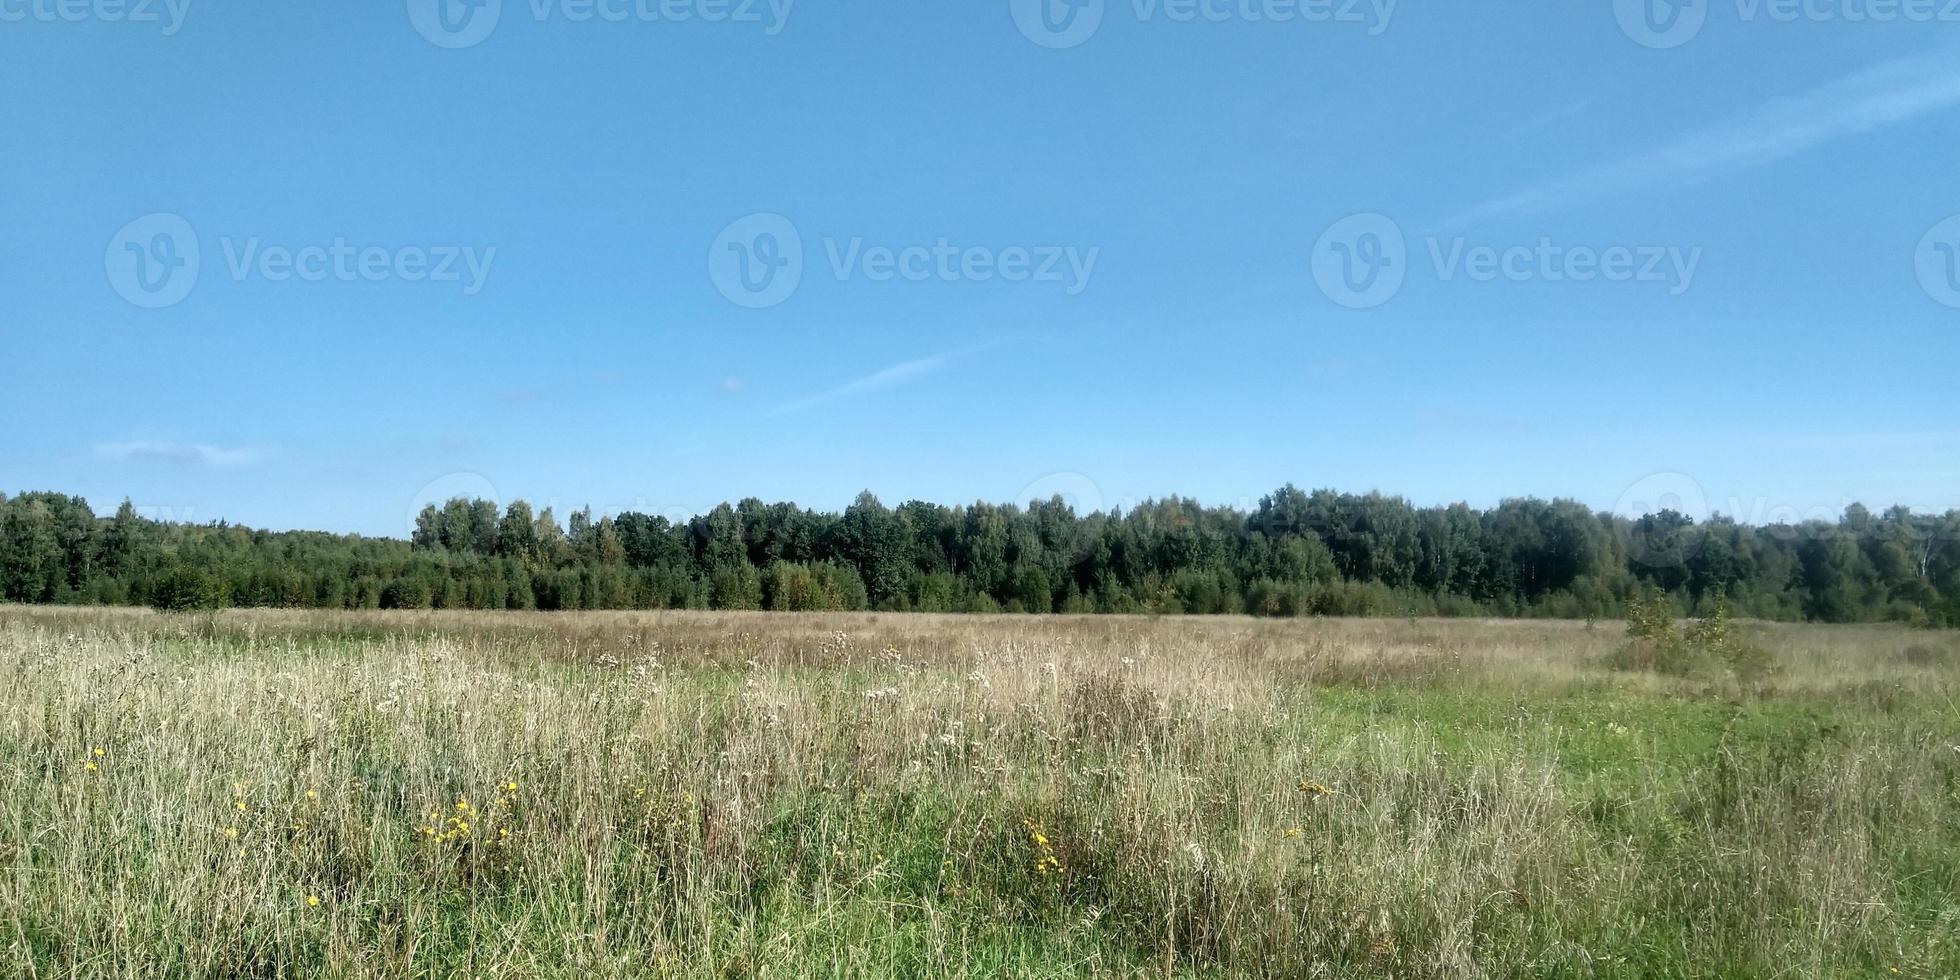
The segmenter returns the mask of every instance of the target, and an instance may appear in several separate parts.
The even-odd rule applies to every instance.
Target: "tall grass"
[[[1612,669],[1624,633],[1610,624],[869,616],[222,613],[214,616],[0,609],[0,975],[28,977],[1199,976],[1347,977],[1960,976],[1960,639],[1879,628],[1749,627],[1774,662],[1764,678],[1680,677]]]

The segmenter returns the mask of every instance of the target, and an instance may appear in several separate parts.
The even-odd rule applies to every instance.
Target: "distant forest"
[[[1671,510],[1629,520],[1565,500],[1515,499],[1483,511],[1464,505],[1419,508],[1398,497],[1301,490],[1288,485],[1248,511],[1171,498],[1109,513],[1076,514],[1060,497],[1028,506],[907,504],[889,508],[867,491],[839,515],[750,499],[680,523],[632,512],[598,519],[579,510],[562,525],[550,509],[461,498],[422,510],[411,540],[151,521],[126,502],[110,517],[99,517],[82,498],[47,492],[0,498],[0,599],[15,603],[140,604],[169,609],[256,607],[448,609],[713,609],[1216,614],[1275,616],[1618,616],[1631,598],[1660,589],[1684,612],[1696,612],[1721,595],[1739,615],[1768,619],[1960,625],[1960,510],[1937,516],[1850,506],[1838,521],[1752,527],[1721,517],[1699,523]]]

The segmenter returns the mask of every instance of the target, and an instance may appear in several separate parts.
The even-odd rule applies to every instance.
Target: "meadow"
[[[1960,962],[1960,634],[1890,627],[1744,624],[1766,663],[1748,673],[1626,670],[1624,623],[715,613],[215,612],[0,607],[0,975],[26,978],[435,977],[1956,977]]]

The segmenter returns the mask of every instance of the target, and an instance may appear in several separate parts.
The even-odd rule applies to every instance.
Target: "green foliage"
[[[1667,596],[1658,588],[1652,588],[1629,601],[1627,607],[1627,632],[1630,637],[1663,645],[1678,643],[1680,638],[1675,625],[1675,613]]]
[[[854,567],[833,563],[810,565],[777,561],[763,571],[761,579],[761,607],[774,611],[808,612],[857,610],[864,608],[868,601],[866,589]]]
[[[222,582],[204,570],[186,565],[178,565],[168,570],[152,584],[150,604],[161,611],[195,611],[216,609],[226,605],[226,590]]]
[[[1895,507],[1877,515],[1853,505],[1839,522],[1747,527],[1721,517],[1699,523],[1671,510],[1630,521],[1563,500],[1512,499],[1483,512],[1461,504],[1421,509],[1400,498],[1285,487],[1248,512],[1173,497],[1106,513],[1078,514],[1060,497],[1019,506],[943,506],[915,500],[891,509],[866,491],[839,515],[750,498],[680,523],[636,512],[600,517],[579,509],[564,528],[550,509],[461,498],[422,508],[408,541],[149,521],[126,501],[112,519],[97,518],[82,499],[44,492],[0,499],[0,600],[33,603],[147,603],[166,569],[187,565],[215,579],[230,605],[272,607],[541,609],[676,608],[1236,614],[1267,616],[1504,616],[1594,619],[1720,607],[1719,617],[1899,622],[1929,628],[1960,622],[1960,511],[1934,517]],[[1676,645],[1710,651],[1723,663],[1746,664],[1745,651],[1713,641]],[[1672,649],[1658,634],[1636,644],[1636,660]]]
[[[756,610],[762,608],[763,592],[761,577],[753,567],[743,563],[730,563],[717,568],[710,575],[711,595],[715,609]]]
[[[1669,598],[1656,587],[1630,600],[1627,614],[1629,643],[1611,657],[1611,664],[1619,669],[1652,671],[1681,676],[1726,673],[1746,682],[1758,681],[1769,673],[1774,663],[1769,653],[1750,643],[1734,619],[1726,596],[1719,592],[1711,596],[1706,614],[1677,629],[1674,609]]]

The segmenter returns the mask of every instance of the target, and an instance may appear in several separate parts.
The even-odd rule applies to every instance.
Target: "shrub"
[[[192,611],[218,609],[226,604],[226,590],[222,582],[205,571],[180,564],[165,572],[153,585],[151,591],[151,606],[163,611]]]
[[[1629,600],[1627,615],[1629,642],[1609,658],[1609,665],[1617,669],[1650,671],[1677,676],[1728,673],[1743,681],[1754,681],[1770,672],[1774,660],[1763,650],[1749,643],[1734,621],[1726,596],[1718,592],[1713,595],[1707,615],[1689,622],[1685,629],[1677,629],[1672,602],[1657,588]]]

